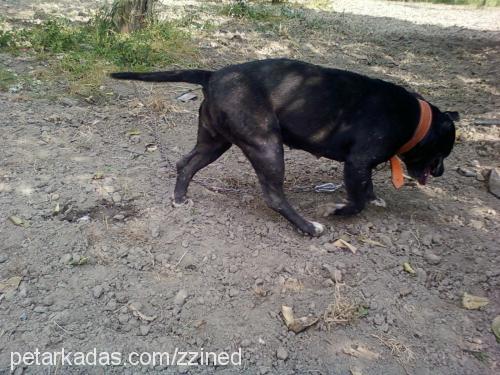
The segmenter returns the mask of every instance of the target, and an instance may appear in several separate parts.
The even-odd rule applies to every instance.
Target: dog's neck
[[[420,116],[418,125],[411,139],[402,146],[398,151],[390,160],[392,176],[392,184],[398,189],[404,185],[404,178],[402,165],[398,155],[408,152],[424,139],[431,127],[432,121],[432,110],[430,106],[426,101],[417,98],[420,108]]]

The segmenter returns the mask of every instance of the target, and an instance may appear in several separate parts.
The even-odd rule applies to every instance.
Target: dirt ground
[[[0,94],[0,281],[21,276],[21,284],[0,294],[0,373],[9,373],[10,352],[44,350],[131,352],[189,350],[232,351],[242,347],[242,366],[174,367],[17,367],[15,374],[133,374],[137,373],[252,374],[498,374],[500,347],[490,329],[492,320],[500,313],[500,200],[488,191],[486,171],[500,165],[499,126],[475,126],[476,120],[499,118],[500,10],[366,1],[333,1],[333,10],[306,10],[309,20],[320,19],[325,28],[285,28],[273,33],[247,22],[209,14],[217,25],[216,31],[200,32],[197,38],[205,66],[219,67],[231,62],[276,56],[284,56],[355,71],[396,82],[419,92],[441,109],[460,111],[458,142],[446,165],[446,174],[423,187],[410,183],[398,192],[391,187],[388,168],[383,166],[374,178],[376,193],[387,202],[387,208],[370,206],[361,215],[346,219],[321,217],[322,207],[345,198],[345,192],[317,193],[310,188],[324,182],[342,182],[342,165],[297,151],[286,151],[287,193],[292,204],[307,217],[328,225],[327,233],[317,239],[300,235],[282,218],[264,205],[253,170],[236,147],[198,174],[188,193],[195,204],[175,210],[171,205],[175,174],[170,165],[194,146],[200,91],[196,100],[184,103],[175,98],[193,86],[181,84],[157,85],[107,81],[101,89],[114,97],[107,105],[62,95],[64,84],[18,86]],[[14,25],[43,15],[38,9],[54,9],[53,13],[84,18],[98,1],[1,1],[0,12]],[[320,317],[317,324],[298,334],[288,331],[281,315],[282,304],[292,307],[297,316]],[[347,324],[328,325],[332,305],[339,307],[343,301],[362,307],[365,315]],[[27,56],[0,55],[0,63],[22,75],[43,67],[43,63]],[[164,15],[205,14],[207,2],[181,1],[172,3]],[[489,305],[470,311],[461,306],[464,292],[489,298]],[[331,245],[338,237],[356,246],[356,253]],[[15,225],[9,217],[18,216],[26,225]],[[416,273],[412,275],[402,268],[407,261]]]

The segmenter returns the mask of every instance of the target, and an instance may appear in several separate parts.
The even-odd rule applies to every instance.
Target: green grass
[[[486,6],[500,6],[500,0],[389,0],[392,1],[417,2],[438,3],[454,5],[463,5]]]
[[[52,18],[30,28],[8,31],[0,31],[0,51],[16,54],[25,53],[34,54],[40,59],[50,62],[50,70],[45,78],[53,77],[57,73],[69,81],[70,92],[86,96],[100,93],[97,89],[108,72],[119,69],[127,69],[141,71],[162,68],[172,64],[191,67],[196,61],[197,53],[189,34],[173,22],[153,22],[142,29],[128,34],[115,32],[111,21],[106,16],[105,12],[101,11],[86,24],[73,24],[63,18]]]
[[[17,76],[11,71],[4,67],[4,66],[0,65],[0,91],[6,91],[12,86],[18,82]]]
[[[320,17],[307,17],[305,11],[301,7],[286,3],[282,4],[274,4],[257,2],[253,3],[247,2],[236,3],[227,4],[220,8],[219,13],[223,15],[235,18],[248,20],[257,24],[258,28],[270,31],[275,31],[281,29],[282,24],[288,24],[292,26],[294,24],[300,24],[309,29],[319,29],[329,26]]]

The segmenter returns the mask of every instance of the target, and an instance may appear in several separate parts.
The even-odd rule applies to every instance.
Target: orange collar
[[[390,161],[391,167],[393,185],[398,189],[403,186],[404,182],[403,169],[401,161],[397,155],[407,152],[417,145],[427,134],[430,128],[432,121],[432,111],[430,105],[425,101],[418,99],[420,107],[420,119],[414,134],[411,139],[400,148],[395,156],[391,157]]]

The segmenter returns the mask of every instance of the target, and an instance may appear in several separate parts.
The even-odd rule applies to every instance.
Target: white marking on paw
[[[324,232],[325,228],[322,224],[317,222],[311,221],[311,224],[314,226],[315,230],[315,235],[320,235]]]
[[[337,210],[344,209],[342,208],[346,207],[346,204],[345,203],[341,203],[339,204],[335,204],[335,209]]]
[[[190,199],[186,199],[184,202],[180,203],[176,203],[174,199],[172,201],[172,206],[176,208],[179,208],[184,207],[189,208],[193,206],[194,204],[194,202]]]
[[[371,204],[378,207],[383,207],[383,208],[387,207],[387,205],[384,199],[380,198],[377,198],[377,199],[370,201],[370,205]]]

